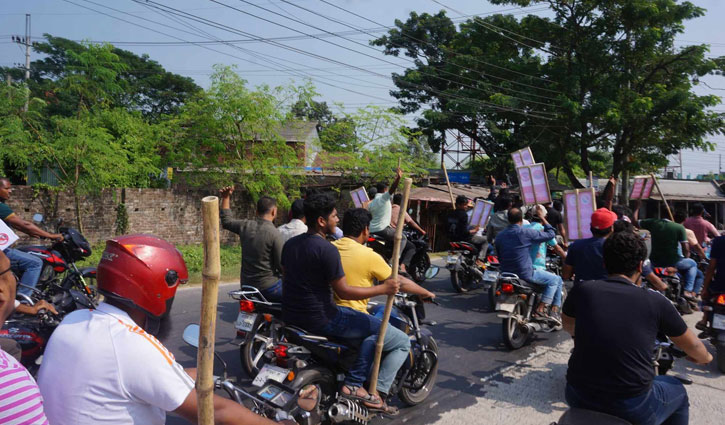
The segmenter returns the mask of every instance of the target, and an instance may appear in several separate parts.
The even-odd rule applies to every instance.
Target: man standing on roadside
[[[242,258],[240,284],[256,287],[269,302],[281,302],[282,292],[281,272],[281,255],[284,241],[282,236],[273,223],[277,213],[276,199],[264,196],[257,203],[256,216],[255,220],[233,219],[230,207],[230,198],[235,189],[231,186],[220,189],[221,203],[221,223],[223,228],[239,235],[241,242],[241,254]]]
[[[51,239],[59,241],[63,240],[62,234],[51,234],[41,229],[32,223],[24,220],[17,216],[11,208],[5,202],[10,198],[12,191],[12,186],[10,182],[7,178],[0,178],[0,219],[10,226],[17,230],[27,234],[32,237]],[[23,272],[19,283],[23,285],[17,292],[26,295],[30,295],[37,284],[42,270],[43,263],[41,259],[33,255],[12,248],[8,248],[4,251],[14,268]]]

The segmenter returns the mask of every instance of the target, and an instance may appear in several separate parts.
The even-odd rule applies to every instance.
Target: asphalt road
[[[427,402],[413,408],[402,408],[400,416],[392,420],[379,420],[375,423],[401,424],[406,423],[423,424],[434,423],[450,411],[468,407],[476,403],[476,397],[486,396],[487,385],[496,385],[496,378],[484,383],[483,379],[496,375],[498,371],[528,357],[533,351],[533,345],[552,347],[566,338],[563,332],[537,333],[531,344],[516,351],[510,351],[503,344],[501,334],[501,320],[488,310],[485,291],[475,290],[465,294],[458,294],[453,292],[447,270],[442,268],[438,276],[424,285],[436,293],[440,306],[426,305],[427,319],[438,322],[430,328],[439,346],[439,369],[436,387]],[[227,363],[229,376],[237,376],[241,383],[252,382],[242,369],[239,357],[239,344],[233,324],[238,312],[238,304],[226,295],[230,291],[237,288],[239,284],[226,284],[220,286],[216,339],[216,351]],[[184,367],[195,367],[197,350],[184,344],[181,334],[188,323],[199,323],[201,287],[182,288],[177,294],[172,312],[175,319],[173,328],[169,336],[162,341]],[[184,420],[170,415],[167,424],[185,424]],[[440,260],[433,262],[441,265]]]

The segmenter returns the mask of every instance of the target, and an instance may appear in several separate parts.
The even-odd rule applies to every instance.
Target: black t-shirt
[[[559,230],[558,226],[563,223],[563,218],[560,212],[555,209],[551,207],[547,207],[547,212],[546,219],[549,223],[555,229],[557,234],[559,234]]]
[[[575,347],[568,364],[567,381],[578,390],[610,399],[632,398],[649,391],[654,378],[653,351],[657,333],[661,332],[668,336],[682,336],[688,327],[671,303],[660,293],[635,285],[623,278],[609,278],[604,280],[584,281],[575,286],[569,293],[563,307],[563,314],[576,318],[575,331]]]
[[[282,253],[283,280],[283,290],[282,303],[283,319],[286,323],[304,328],[312,332],[319,332],[337,313],[337,308],[334,302],[331,283],[344,275],[339,252],[330,242],[317,235],[305,233],[292,238],[285,243]]]
[[[471,239],[471,235],[468,229],[468,215],[465,210],[457,209],[449,213],[448,218],[448,234],[451,241],[467,241]]]

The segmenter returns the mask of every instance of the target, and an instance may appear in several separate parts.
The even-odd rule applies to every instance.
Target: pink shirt
[[[43,402],[38,386],[30,374],[15,358],[0,349],[0,423],[5,424],[30,425],[45,425],[49,423],[44,413]]]
[[[710,236],[715,237],[720,236],[720,234],[713,224],[706,220],[701,216],[694,217],[688,217],[683,223],[684,227],[693,231],[697,239],[698,243],[702,244],[710,241]]]
[[[391,210],[391,221],[390,225],[394,230],[397,226],[397,222],[400,210],[400,206],[395,204],[393,204]],[[405,223],[408,224],[412,222],[413,221],[412,219],[406,211],[405,214]]]

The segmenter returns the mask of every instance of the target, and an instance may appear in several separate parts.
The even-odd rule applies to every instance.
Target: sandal
[[[347,389],[350,393],[345,393],[341,390],[342,397],[355,401],[361,402],[366,407],[370,409],[377,410],[382,410],[385,405],[381,398],[375,395],[370,394],[366,392],[366,396],[361,396],[357,395],[357,390],[363,387],[359,386],[356,386],[344,384],[342,388]]]
[[[696,329],[703,331],[707,330],[708,326],[708,325],[707,321],[698,321],[695,326]]]
[[[383,401],[383,406],[379,410],[382,414],[386,416],[393,417],[398,416],[399,412],[400,413],[399,409],[395,406],[391,406],[384,402]]]

